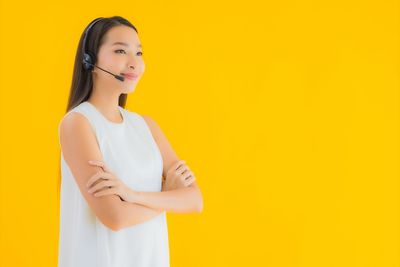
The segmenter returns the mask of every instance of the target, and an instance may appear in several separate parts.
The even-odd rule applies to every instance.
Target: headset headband
[[[95,19],[87,28],[85,31],[83,43],[83,54],[87,53],[86,52],[86,40],[90,30],[96,23],[97,22],[103,19],[103,17],[102,17]]]

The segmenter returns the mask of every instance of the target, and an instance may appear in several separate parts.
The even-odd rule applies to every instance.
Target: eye
[[[139,54],[141,57],[143,54],[143,52],[139,51],[141,52],[136,53]]]
[[[117,53],[119,52],[117,51],[124,51],[122,52],[126,53],[125,50],[121,49],[117,50],[114,51]]]

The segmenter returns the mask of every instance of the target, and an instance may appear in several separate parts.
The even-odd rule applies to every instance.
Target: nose
[[[129,68],[131,69],[135,69],[137,65],[137,61],[136,61],[135,57],[131,57],[133,58],[129,61]]]

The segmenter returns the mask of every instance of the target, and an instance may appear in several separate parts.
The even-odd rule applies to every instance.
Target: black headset
[[[104,19],[104,17],[100,17],[96,19],[87,27],[85,31],[84,36],[82,47],[83,55],[83,59],[82,63],[85,70],[91,71],[95,68],[94,67],[98,68],[103,71],[108,73],[115,77],[118,80],[123,82],[126,78],[123,76],[114,74],[106,70],[95,65],[96,61],[96,57],[91,51],[87,50],[86,49],[86,40],[90,30],[95,24],[97,22],[103,19]]]
[[[95,55],[90,51],[86,50],[86,41],[88,34],[90,30],[96,23],[97,22],[103,19],[103,17],[102,17],[95,19],[87,28],[86,30],[85,30],[83,42],[82,48],[83,46],[83,65],[85,69],[90,71],[94,69],[94,67],[96,59]]]

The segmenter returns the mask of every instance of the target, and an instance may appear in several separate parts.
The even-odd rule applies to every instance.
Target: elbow
[[[116,214],[114,212],[114,214],[107,216],[107,218],[99,218],[103,225],[113,231],[116,232],[124,228],[122,221],[122,218]]]
[[[113,231],[116,232],[121,230],[125,228],[126,226],[122,218],[120,217],[116,218],[115,218],[109,228]]]
[[[115,232],[116,231],[120,231],[118,230],[122,229],[121,224],[117,223],[115,220],[109,221],[111,220],[101,220],[100,218],[101,223],[106,227]]]
[[[203,203],[202,203],[196,207],[196,213],[202,213],[203,209]]]
[[[122,229],[123,228],[118,225],[112,225],[108,227],[110,229],[115,232],[116,232]]]
[[[203,209],[203,198],[200,192],[199,191],[199,195],[198,198],[196,202],[195,212],[198,213],[202,213]]]
[[[113,223],[108,226],[108,228],[115,232],[119,231],[125,228],[126,227],[125,224],[124,224],[119,220],[115,220]]]
[[[122,229],[123,228],[122,225],[119,220],[115,219],[111,219],[113,220],[109,220],[106,222],[104,221],[102,222],[104,226],[105,226],[111,230],[115,232],[116,232]]]
[[[195,193],[194,194],[194,203],[192,207],[193,207],[192,211],[196,213],[202,213],[203,209],[203,198],[202,193],[200,189],[197,185],[198,184],[194,184],[193,188]]]
[[[126,202],[124,202],[118,197],[114,195],[112,197],[112,201],[108,202],[108,206],[104,207],[96,214],[98,218],[102,223],[104,226],[111,230],[115,232],[119,231],[127,227],[126,222],[127,224],[126,207],[123,205],[126,205]]]

